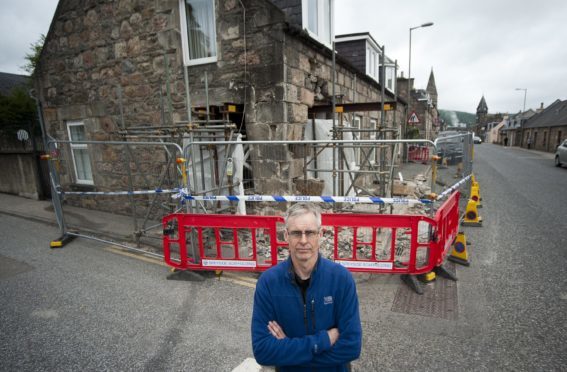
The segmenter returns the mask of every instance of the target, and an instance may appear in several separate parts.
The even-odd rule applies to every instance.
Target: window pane
[[[320,31],[322,32],[320,36],[322,40],[326,43],[331,44],[331,38],[330,15],[331,17],[330,10],[331,12],[330,4],[330,0],[322,0],[322,9],[323,7],[322,15],[323,19],[321,21],[322,26]]]
[[[318,29],[318,0],[308,0],[308,26],[307,26],[310,31],[318,35],[319,34]]]
[[[77,180],[84,181],[92,181],[92,172],[89,155],[87,149],[74,149],[73,152],[75,161],[77,177]]]
[[[84,141],[85,139],[84,126],[82,125],[71,125],[73,126],[69,126],[71,138],[69,139],[72,141]]]
[[[196,59],[216,56],[216,40],[215,21],[213,4],[213,0],[186,0],[186,10],[188,38],[189,54],[190,59]]]

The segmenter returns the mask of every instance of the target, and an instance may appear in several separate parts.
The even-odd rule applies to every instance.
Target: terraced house
[[[36,81],[48,133],[54,138],[62,140],[132,141],[134,132],[153,128],[160,131],[152,133],[160,139],[185,144],[189,135],[180,133],[179,126],[202,127],[232,123],[230,136],[223,131],[224,138],[241,134],[244,140],[302,140],[310,119],[330,119],[334,89],[335,104],[373,104],[357,112],[344,112],[345,123],[358,122],[361,128],[377,129],[380,117],[376,102],[391,101],[397,109],[386,113],[385,126],[394,127],[394,117],[402,118],[406,102],[396,98],[393,89],[386,89],[384,98],[377,80],[337,54],[333,65],[334,15],[334,0],[167,0],[161,1],[139,0],[61,0],[54,15],[36,71]],[[162,174],[169,155],[143,152],[136,147],[128,160],[128,150],[111,146],[103,147],[87,144],[71,144],[59,165],[61,183],[71,189],[89,191],[148,187]],[[284,147],[284,151],[273,151],[268,154],[250,153],[248,157],[257,159],[247,171],[255,174],[251,192],[263,194],[289,194],[297,192],[297,181],[304,172],[302,160],[305,154],[290,147]],[[130,210],[109,199],[90,200],[69,198],[69,202],[89,207],[126,212]],[[222,166],[218,169],[199,171],[202,178],[207,174],[218,182],[223,175]],[[209,185],[197,179],[193,186],[205,194]],[[143,176],[128,176],[134,170],[143,172]],[[160,186],[176,186],[163,181]]]

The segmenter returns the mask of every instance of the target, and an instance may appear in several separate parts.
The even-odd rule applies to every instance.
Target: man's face
[[[317,221],[315,217],[312,213],[307,213],[305,214],[288,219],[288,226],[286,232],[286,238],[289,244],[289,252],[291,257],[294,262],[314,263],[317,259],[319,247],[320,230],[317,225]]]

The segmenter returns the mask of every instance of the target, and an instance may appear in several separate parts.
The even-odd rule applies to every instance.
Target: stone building
[[[410,90],[411,94],[408,104],[408,119],[414,113],[420,123],[408,123],[407,134],[408,138],[422,138],[431,140],[436,138],[440,126],[438,106],[438,97],[433,70],[430,74],[426,89],[414,89],[414,79],[410,78]],[[408,79],[401,76],[397,80],[401,97],[407,99],[407,93]]]
[[[53,18],[36,71],[36,81],[48,133],[55,138],[65,140],[121,141],[120,131],[134,127],[156,127],[202,119],[205,106],[212,114],[206,119],[228,117],[249,140],[301,140],[311,111],[313,117],[330,118],[328,113],[315,113],[314,107],[329,106],[332,100],[332,79],[333,0],[275,0],[124,0],[112,2],[101,0],[60,0]],[[134,168],[141,170],[145,178],[157,178],[168,159],[166,155],[134,149],[129,156],[124,148],[85,145],[70,148],[72,155],[59,164],[62,183],[80,191],[127,189],[129,171]],[[288,148],[283,152],[274,151],[270,156],[251,154],[259,159],[254,170],[254,192],[261,194],[292,194],[296,192],[296,179],[303,172],[296,160],[304,156]],[[335,92],[338,103],[374,103],[382,100],[380,85],[371,77],[361,72],[344,58],[336,57]],[[131,211],[108,199],[83,199],[69,201],[88,207],[126,212]],[[370,127],[379,117],[379,111],[356,112],[362,127]],[[386,125],[393,126],[394,111],[386,115]],[[398,118],[405,109],[402,104],[397,104]],[[142,180],[134,179],[134,188],[143,186]],[[227,103],[234,109],[227,113]]]
[[[530,148],[536,150],[550,152],[555,152],[556,148],[567,138],[567,100],[562,101],[558,99],[553,103],[542,111],[530,117],[525,123],[523,127],[522,142],[521,146],[527,148],[528,138],[530,141]]]

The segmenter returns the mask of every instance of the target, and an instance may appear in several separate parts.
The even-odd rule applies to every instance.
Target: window
[[[93,179],[90,158],[88,151],[87,144],[70,143],[71,155],[75,173],[76,182],[79,184],[86,184],[93,185]],[[69,137],[69,141],[85,141],[85,130],[83,122],[68,122],[67,125]]]
[[[307,30],[311,36],[327,46],[331,46],[331,42],[334,34],[333,25],[333,0],[302,0],[302,18],[303,28]]]
[[[185,65],[192,65],[216,62],[217,58],[216,30],[214,0],[179,0],[181,21],[182,37],[183,59]]]

